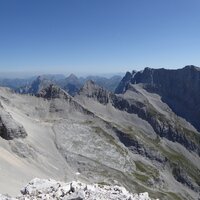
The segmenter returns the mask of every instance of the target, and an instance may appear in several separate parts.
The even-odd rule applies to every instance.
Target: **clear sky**
[[[122,72],[134,69],[138,70],[147,67],[159,68],[157,67],[175,68],[182,67],[188,64],[192,64],[200,66],[200,0],[0,0],[0,72],[16,71],[25,72],[32,72],[36,71],[43,72],[68,73],[72,72],[77,73],[99,73]]]

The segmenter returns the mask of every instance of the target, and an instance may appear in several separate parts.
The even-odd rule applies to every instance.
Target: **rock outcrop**
[[[141,155],[151,160],[151,161],[155,161],[161,163],[163,165],[165,165],[168,159],[165,157],[159,152],[153,149],[148,148],[148,146],[143,144],[139,141],[133,138],[132,138],[127,134],[121,131],[115,129],[117,136],[121,142],[133,152]]]
[[[11,140],[15,138],[24,138],[28,135],[27,134],[25,130],[22,125],[21,125],[14,120],[11,115],[7,112],[6,111],[0,103],[0,137],[7,140]]]
[[[58,182],[54,180],[49,179],[49,180],[35,178],[26,186],[21,190],[22,196],[17,197],[15,198],[11,198],[7,196],[0,195],[0,199],[3,200],[34,200],[38,199],[45,200],[49,199],[78,200],[117,200],[115,199],[124,200],[154,200],[149,197],[149,196],[147,192],[138,194],[132,194],[125,189],[124,187],[116,186],[110,186],[94,184],[93,185],[89,185],[76,181],[69,183]]]
[[[106,104],[109,102],[109,98],[110,92],[94,83],[94,82],[90,80],[88,81],[87,81],[81,89],[79,93],[81,95],[88,96],[86,97],[92,98],[105,105]]]
[[[120,82],[116,89],[115,90],[116,95],[117,94],[124,93],[126,89],[126,87],[129,83],[131,80],[131,79],[136,72],[134,70],[132,73],[128,72],[126,72],[125,76],[123,78]]]
[[[122,78],[122,77],[117,75],[109,78],[97,76],[90,76],[86,77],[84,82],[89,81],[87,80],[91,80],[100,86],[108,90],[109,91],[114,92],[116,88],[119,84]]]
[[[50,84],[50,85],[46,87],[39,91],[36,95],[37,97],[41,97],[46,99],[50,99],[48,100],[57,98],[66,99],[72,99],[70,95],[67,95],[69,94],[64,91],[64,90],[57,86],[52,84]]]

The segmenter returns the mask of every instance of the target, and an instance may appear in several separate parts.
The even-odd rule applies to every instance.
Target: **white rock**
[[[51,191],[56,189],[57,188],[58,188],[60,183],[59,183],[54,180],[50,179],[46,180],[47,179],[40,179],[36,178],[34,179],[26,186],[21,190],[21,193],[24,194],[35,195],[40,193],[44,193],[51,192]]]
[[[139,194],[139,198],[142,200],[150,200],[149,196],[147,192],[143,193],[141,193]]]
[[[107,200],[152,200],[149,196],[147,192],[138,194],[132,194],[125,189],[124,187],[116,186],[108,186],[95,184],[91,185],[87,185],[78,181],[74,181],[70,183],[64,183],[58,182],[54,180],[49,179],[49,180],[40,179],[36,178],[37,179],[34,179],[22,189],[22,193],[23,195],[14,199],[1,195],[0,196],[0,200],[35,200],[39,199],[44,200],[55,200],[53,199],[71,200]]]
[[[64,194],[66,194],[70,192],[71,188],[70,184],[67,184],[63,186],[62,186],[61,190],[62,189]]]

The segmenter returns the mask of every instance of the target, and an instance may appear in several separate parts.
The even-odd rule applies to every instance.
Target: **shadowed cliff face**
[[[125,76],[123,78],[120,82],[115,91],[115,93],[119,94],[125,92],[126,87],[125,89],[124,85],[128,84],[128,81],[129,83],[131,79],[133,74],[137,72],[133,71],[132,74],[130,72],[126,72]]]
[[[143,84],[143,87],[150,92],[154,92],[159,94],[164,102],[168,104],[173,111],[178,115],[184,118],[192,124],[200,131],[200,120],[199,122],[200,116],[200,68],[193,66],[187,66],[183,68],[176,70],[158,69],[154,69],[146,68],[142,71],[133,74],[130,80],[121,86],[120,93],[127,90],[128,84]]]
[[[85,84],[81,89],[79,93],[80,95],[87,96],[87,97],[96,99],[98,101],[103,104],[107,104],[109,101],[109,94],[111,93],[101,87],[95,84],[93,81],[90,80],[85,83]]]
[[[15,138],[25,138],[27,135],[26,131],[25,131],[23,126],[16,122],[12,117],[4,108],[0,101],[0,137],[6,140],[11,140]]]

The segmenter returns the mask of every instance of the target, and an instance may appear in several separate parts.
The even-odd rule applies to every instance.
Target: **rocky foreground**
[[[15,198],[12,198],[4,195],[0,195],[0,199],[3,200],[34,200],[41,199],[45,200],[48,199],[77,200],[85,200],[83,199],[92,200],[146,200],[152,200],[149,196],[147,192],[138,194],[132,194],[127,191],[124,187],[116,186],[108,186],[95,184],[93,185],[89,185],[76,181],[69,183],[58,182],[54,180],[50,179],[48,180],[35,178],[30,182],[21,190],[22,196],[19,196]]]

